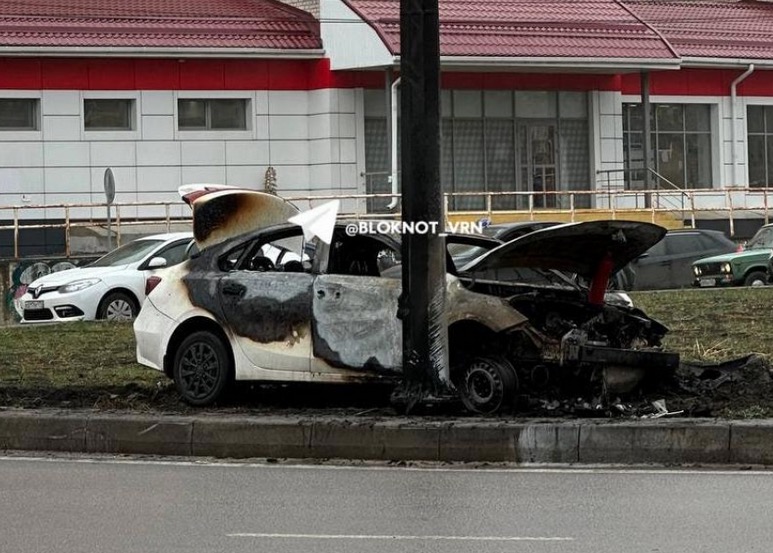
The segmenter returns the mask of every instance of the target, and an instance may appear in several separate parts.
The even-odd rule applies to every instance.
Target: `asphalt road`
[[[432,468],[390,467],[328,467],[163,461],[0,458],[0,553],[256,552],[287,553],[475,552],[594,553],[640,552],[689,553],[766,552],[773,548],[773,472],[672,470]]]

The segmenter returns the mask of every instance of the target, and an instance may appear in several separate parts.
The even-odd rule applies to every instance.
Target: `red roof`
[[[744,58],[749,59],[773,59],[773,4],[746,0],[712,1],[657,1],[626,0],[626,4],[639,16],[660,31],[682,57]]]
[[[741,59],[773,59],[773,3],[744,0],[439,0],[441,24],[441,55],[462,58],[576,58],[591,62],[595,59],[674,61],[682,57]],[[274,0],[0,0],[0,47],[143,48],[199,49],[218,48],[295,50],[322,49],[319,24],[312,15]],[[399,54],[399,0],[343,0],[372,25],[392,53]]]
[[[276,0],[0,0],[0,46],[31,47],[77,47],[180,48],[318,49],[322,47],[318,22],[310,14],[283,4]]]
[[[563,57],[592,58],[671,59],[677,58],[658,34],[614,0],[439,0],[441,56],[521,57],[538,58]],[[370,22],[381,36],[392,53],[398,53],[400,48],[399,27],[399,0],[346,0],[348,4]]]
[[[509,0],[439,0],[441,27],[441,56],[531,57],[536,58],[566,57],[591,58],[671,59],[685,57],[773,59],[773,3],[749,0]],[[399,0],[344,0],[373,25],[393,54],[399,53]]]

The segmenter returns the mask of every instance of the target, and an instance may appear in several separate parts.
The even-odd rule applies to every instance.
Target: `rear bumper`
[[[137,363],[162,371],[164,370],[164,358],[169,338],[174,325],[174,321],[159,311],[150,300],[146,300],[133,326],[136,342],[136,351]]]

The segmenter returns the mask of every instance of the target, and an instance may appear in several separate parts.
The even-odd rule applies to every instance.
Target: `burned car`
[[[171,376],[184,401],[197,406],[215,403],[234,380],[289,382],[397,382],[401,378],[402,328],[396,312],[401,291],[399,238],[389,234],[347,235],[345,225],[336,225],[330,245],[316,239],[306,242],[301,228],[286,222],[298,210],[280,198],[252,191],[222,190],[187,198],[194,209],[194,233],[201,251],[191,259],[156,276],[148,299],[135,323],[138,361]],[[663,352],[659,343],[668,330],[636,308],[604,302],[608,276],[663,237],[664,229],[654,225],[619,220],[562,225],[536,232],[505,244],[485,238],[459,238],[489,250],[463,267],[456,267],[448,254],[446,317],[449,337],[451,379],[465,405],[475,412],[492,413],[510,404],[520,388],[527,390],[540,381],[572,374],[601,375],[608,386],[631,387],[647,370],[674,369],[678,356]],[[506,282],[485,278],[491,271],[507,267],[516,276]],[[564,277],[562,271],[580,274],[592,283],[587,289]]]

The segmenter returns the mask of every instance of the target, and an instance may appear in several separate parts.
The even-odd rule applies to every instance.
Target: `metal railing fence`
[[[497,217],[497,219],[528,220],[544,219],[551,215],[559,215],[574,222],[585,216],[616,219],[635,213],[644,214],[654,223],[662,213],[683,221],[690,221],[691,226],[703,215],[729,219],[731,235],[734,235],[734,218],[750,216],[762,218],[768,224],[771,192],[768,188],[725,188],[721,189],[586,190],[481,192],[457,192],[445,194],[446,217],[476,219]],[[12,231],[14,260],[19,258],[20,233],[34,229],[63,229],[65,238],[65,256],[69,256],[72,232],[81,227],[106,227],[107,204],[102,203],[62,204],[0,206],[0,231]],[[191,222],[190,208],[180,201],[119,202],[112,205],[112,226],[117,245],[121,245],[121,237],[129,228],[144,225],[159,225],[168,231],[176,224]],[[340,217],[351,219],[400,218],[399,210],[391,213],[376,212],[372,208],[382,202],[386,206],[397,195],[389,193],[373,194],[311,195],[284,197],[303,210],[332,199],[341,199],[342,207]],[[514,209],[496,209],[503,198],[510,198]],[[452,200],[457,207],[451,211]],[[466,204],[471,208],[459,209]]]

